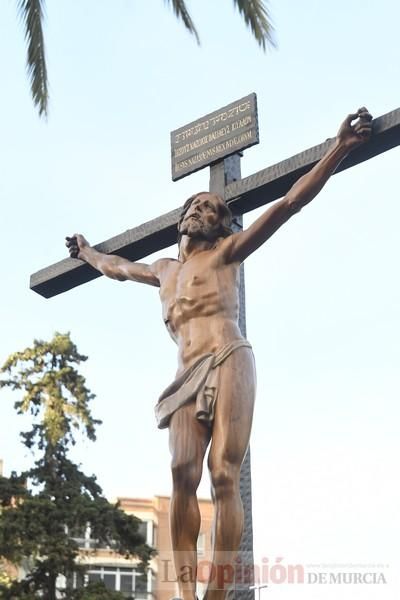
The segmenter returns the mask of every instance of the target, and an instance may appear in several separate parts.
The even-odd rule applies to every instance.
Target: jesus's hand
[[[349,115],[342,124],[337,135],[337,140],[349,150],[351,150],[369,140],[372,132],[372,116],[364,106],[355,113]]]
[[[68,247],[70,256],[72,258],[78,258],[84,260],[83,252],[84,248],[89,247],[90,245],[83,235],[79,234],[75,234],[71,237],[66,237],[66,246]]]

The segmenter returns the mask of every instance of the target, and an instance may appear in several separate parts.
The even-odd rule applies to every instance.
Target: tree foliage
[[[7,571],[6,567],[2,561],[0,561],[0,599],[2,594],[2,590],[7,590],[10,586],[12,582],[11,578]]]
[[[18,0],[18,7],[21,18],[24,24],[27,47],[27,69],[31,87],[31,92],[34,104],[38,108],[39,116],[47,115],[48,105],[48,85],[43,30],[43,10],[44,0]]]
[[[81,428],[90,440],[95,441],[95,426],[101,423],[90,415],[89,403],[95,397],[85,385],[85,379],[76,369],[75,365],[79,365],[87,360],[86,356],[80,354],[68,335],[56,333],[50,342],[35,340],[33,346],[9,356],[1,370],[3,376],[0,382],[0,388],[5,387],[23,392],[22,398],[14,403],[18,414],[30,413],[35,422],[31,430],[23,434],[24,443],[29,449],[36,443],[40,450],[47,446],[54,447],[61,442],[64,447],[74,443],[74,433]]]
[[[270,16],[265,4],[262,0],[234,0],[234,4],[243,17],[246,24],[251,30],[256,40],[264,51],[268,45],[275,47],[274,34],[274,30],[272,25]]]
[[[24,24],[25,34],[27,45],[27,69],[31,84],[31,92],[34,103],[38,108],[39,116],[47,116],[48,110],[48,83],[43,30],[43,17],[45,0],[17,0],[20,14]],[[265,50],[267,46],[275,46],[274,37],[274,32],[270,16],[267,9],[265,0],[233,0],[233,5],[237,8],[259,45]],[[164,0],[172,6],[173,12],[200,44],[199,35],[187,8],[185,0]]]
[[[102,582],[97,582],[95,583],[91,583],[86,587],[72,592],[70,598],[67,600],[124,600],[123,594],[119,592],[112,592],[106,589],[106,588]]]
[[[28,575],[21,581],[15,581],[6,589],[3,585],[2,598],[30,599],[42,594],[49,600],[56,599],[56,581],[58,575],[69,575],[79,569],[75,563],[80,549],[70,533],[83,529],[90,523],[92,537],[100,547],[109,546],[124,556],[138,556],[145,566],[152,552],[138,532],[139,521],[136,517],[126,514],[116,505],[110,504],[104,497],[95,477],[86,475],[68,457],[68,451],[75,442],[75,435],[79,429],[91,440],[95,441],[95,427],[99,422],[92,417],[89,405],[94,396],[86,386],[85,378],[75,368],[88,358],[78,353],[69,335],[56,333],[50,342],[35,340],[33,346],[10,356],[1,369],[0,388],[7,387],[20,393],[22,397],[15,402],[16,412],[30,414],[33,421],[31,429],[21,434],[24,445],[34,453],[36,459],[32,468],[18,475],[13,473],[10,478],[0,477],[0,555],[15,565],[23,565]]]

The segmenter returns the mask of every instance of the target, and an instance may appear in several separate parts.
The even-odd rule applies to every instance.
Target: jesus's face
[[[221,200],[213,194],[209,193],[202,193],[195,197],[185,215],[180,227],[180,233],[188,236],[194,239],[204,239],[212,241],[218,237],[221,223],[221,217],[220,206]]]

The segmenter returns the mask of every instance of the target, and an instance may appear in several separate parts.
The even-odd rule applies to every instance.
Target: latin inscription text
[[[255,93],[250,95],[181,128],[171,133],[172,157],[172,178],[175,180],[215,162],[252,145],[258,143],[258,130],[256,100]]]

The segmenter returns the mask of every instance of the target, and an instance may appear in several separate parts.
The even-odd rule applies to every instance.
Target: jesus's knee
[[[202,473],[202,465],[194,461],[187,461],[174,459],[171,464],[172,477],[174,489],[185,489],[185,491],[194,492],[196,491],[200,482]]]
[[[227,461],[223,461],[210,467],[210,473],[213,490],[213,494],[216,500],[218,500],[233,496],[238,493],[239,485],[240,467]]]

